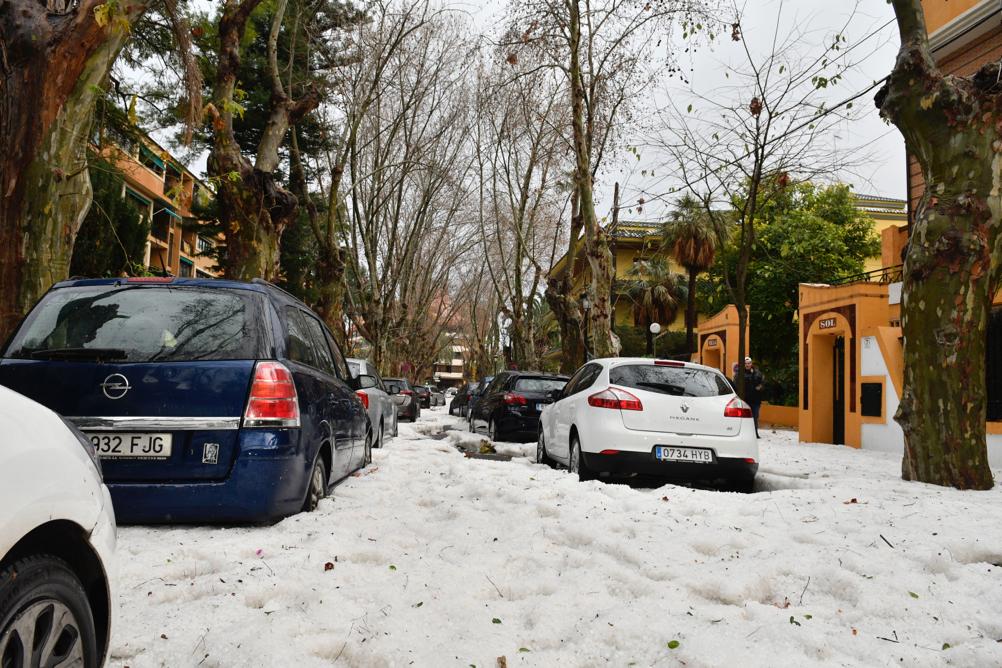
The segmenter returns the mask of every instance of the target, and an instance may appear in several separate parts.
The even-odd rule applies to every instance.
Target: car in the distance
[[[425,387],[429,390],[430,396],[430,404],[432,407],[443,406],[445,405],[445,397],[441,390],[437,387],[428,383]]]
[[[92,443],[51,410],[0,386],[0,430],[3,434],[3,445],[0,449],[0,576],[0,666],[78,666],[92,668],[103,664],[108,654],[115,597],[109,572],[116,544],[116,526],[110,493],[102,482],[99,461]]]
[[[0,357],[0,383],[41,403],[75,423],[97,447],[120,522],[266,521],[314,508],[335,482],[369,462],[372,436],[368,419],[342,353],[324,323],[302,302],[268,282],[169,278],[72,279],[55,285],[28,314]]]
[[[423,385],[413,385],[412,388],[420,404],[421,408],[430,408],[432,405],[432,392],[429,386]]]
[[[462,417],[466,417],[466,410],[468,402],[471,383],[463,383],[457,390],[451,400],[449,406],[449,411],[450,415]]]
[[[475,383],[471,384],[467,400],[467,404],[466,413],[468,429],[472,432],[474,431],[473,425],[471,419],[472,413],[480,396],[495,377],[491,375],[483,377]]]
[[[536,440],[539,432],[539,417],[544,406],[552,402],[554,393],[560,391],[568,381],[568,377],[528,371],[505,371],[498,374],[479,397],[470,419],[475,431],[487,434],[492,441],[512,441],[527,442]]]
[[[758,468],[759,452],[751,408],[736,395],[731,384],[717,369],[688,362],[642,358],[609,358],[593,360],[578,369],[561,392],[552,394],[554,402],[544,408],[537,443],[537,462],[564,464],[582,480],[613,476],[651,476],[674,481],[722,482],[728,490],[751,492]]]
[[[414,423],[420,416],[421,412],[421,404],[414,388],[406,378],[384,378],[384,385],[397,407],[398,415],[400,419],[406,419]]]
[[[398,436],[397,406],[388,392],[381,377],[373,364],[369,360],[358,358],[347,358],[350,372],[357,378],[359,388],[356,392],[367,411],[374,435],[372,447],[381,448],[388,436]]]

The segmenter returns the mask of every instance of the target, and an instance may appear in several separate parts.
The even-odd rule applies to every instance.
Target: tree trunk
[[[105,27],[97,24],[94,13],[99,0],[83,0],[76,6],[50,3],[53,11],[47,12],[46,3],[23,0],[0,0],[0,340],[7,336],[20,319],[53,283],[66,278],[75,237],[90,205],[92,192],[87,167],[87,148],[96,97],[129,33],[126,27],[147,8],[143,0],[129,4],[125,10],[113,10]]]
[[[650,329],[650,324],[648,324],[644,327],[645,331],[646,355],[649,356],[654,356],[655,352],[654,345],[654,335]]]
[[[609,357],[614,354],[611,333],[612,256],[606,236],[600,228],[594,206],[590,144],[585,121],[585,94],[580,60],[581,24],[579,0],[570,0],[568,4],[570,12],[569,30],[570,44],[570,65],[569,72],[572,108],[573,139],[575,156],[575,167],[574,176],[580,215],[584,231],[585,253],[591,272],[591,292],[592,306],[589,325],[590,352],[595,358]]]
[[[577,302],[573,297],[568,295],[571,289],[569,277],[565,276],[560,279],[550,278],[547,283],[546,298],[559,325],[561,345],[560,372],[566,374],[572,373],[584,363],[584,343],[580,312]]]
[[[930,53],[920,0],[893,0],[902,43],[893,72],[875,100],[883,115],[900,128],[909,151],[922,165],[925,189],[912,225],[903,271],[902,318],[904,370],[902,397],[895,417],[904,432],[903,478],[964,489],[990,489],[994,482],[987,458],[985,364],[986,322],[998,284],[999,260],[993,257],[1002,224],[1002,200],[998,185],[1002,180],[1002,137],[998,117],[998,62],[987,65],[969,79],[942,76]]]
[[[697,269],[690,267],[688,270],[688,289],[686,313],[686,348],[690,355],[697,353],[695,337],[695,331],[697,322],[696,301]]]

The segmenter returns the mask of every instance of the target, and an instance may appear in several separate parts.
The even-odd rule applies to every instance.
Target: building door
[[[833,371],[832,375],[833,381],[832,395],[833,399],[833,415],[832,444],[845,444],[845,339],[841,335],[834,338],[833,353]]]

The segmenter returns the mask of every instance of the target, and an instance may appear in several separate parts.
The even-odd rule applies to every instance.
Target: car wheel
[[[588,468],[581,453],[580,443],[577,435],[574,435],[571,440],[570,448],[569,467],[570,472],[577,475],[580,481],[586,481],[594,479],[594,474]]]
[[[501,434],[498,429],[495,420],[491,419],[489,423],[489,437],[492,442],[501,442]]]
[[[745,494],[753,493],[754,489],[754,478],[750,479],[738,480],[729,481],[725,488],[728,491]]]
[[[367,466],[372,462],[372,456],[373,440],[371,431],[369,431],[366,436],[364,447],[364,455],[361,469]],[[380,441],[382,437],[382,429],[380,429]]]
[[[382,420],[379,426],[379,433],[378,438],[374,446],[374,447],[379,448],[383,448],[384,438],[384,428]]]
[[[554,464],[554,460],[549,457],[547,453],[543,433],[541,429],[537,441],[537,446],[536,459],[537,463],[544,464],[547,466],[552,468]]]
[[[44,666],[69,665],[89,668],[98,666],[98,645],[92,611],[82,584],[64,561],[48,555],[39,555],[20,559],[0,571],[0,666]]]
[[[311,475],[309,487],[303,507],[303,511],[310,512],[316,509],[321,499],[325,496],[326,488],[327,474],[326,465],[322,456],[318,453]]]

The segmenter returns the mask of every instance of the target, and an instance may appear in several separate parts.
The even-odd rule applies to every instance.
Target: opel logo
[[[687,403],[683,402],[682,402],[680,406],[681,409],[683,413],[687,413],[689,409],[689,405]]]
[[[123,374],[116,373],[108,376],[100,385],[105,396],[110,399],[115,400],[122,398],[131,388],[129,381]]]

